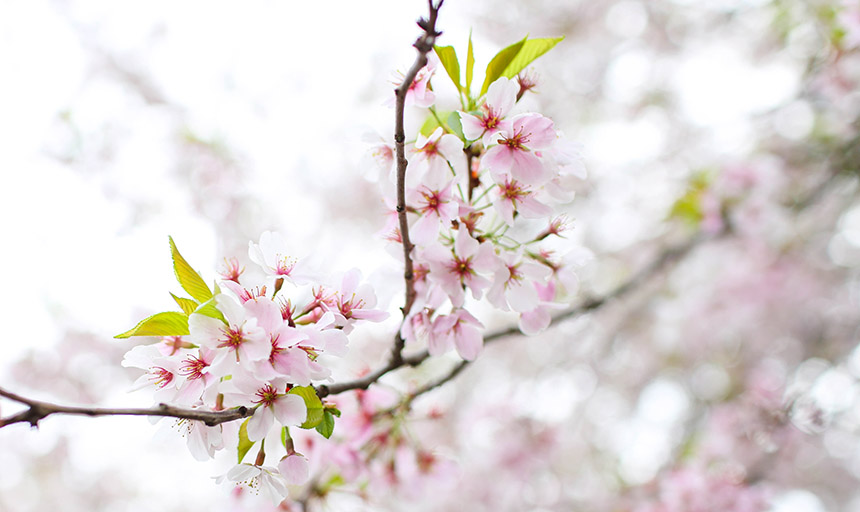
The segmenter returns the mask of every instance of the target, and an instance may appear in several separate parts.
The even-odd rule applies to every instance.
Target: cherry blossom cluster
[[[517,313],[521,332],[534,336],[549,325],[552,311],[563,294],[574,294],[579,284],[570,263],[561,260],[541,243],[569,228],[567,219],[557,214],[555,205],[573,200],[575,183],[586,175],[576,146],[556,130],[552,120],[536,112],[517,112],[518,99],[535,85],[532,78],[509,79],[502,77],[493,82],[473,110],[460,110],[428,135],[419,134],[409,150],[406,174],[406,198],[417,298],[401,330],[406,341],[426,343],[432,356],[454,349],[466,360],[474,360],[481,350],[483,325],[470,310],[470,304],[484,298],[496,309]],[[428,108],[434,117],[440,119],[433,105],[436,96],[428,83],[436,66],[431,61],[409,90],[405,103]],[[385,169],[393,169],[393,150],[384,145],[373,150]],[[389,239],[401,244],[400,230],[392,223],[387,231]]]
[[[331,380],[330,358],[346,355],[349,335],[358,321],[381,322],[389,313],[376,308],[376,296],[357,269],[328,279],[319,276],[289,246],[284,237],[267,231],[249,247],[249,259],[260,267],[266,280],[247,284],[238,260],[229,260],[219,282],[210,288],[170,242],[177,279],[190,298],[173,296],[182,311],[154,314],[120,337],[161,335],[160,343],[134,347],[122,363],[145,371],[136,385],[153,387],[159,403],[211,412],[242,411],[245,421],[210,424],[186,418],[178,423],[195,458],[206,461],[228,446],[237,450],[238,463],[218,479],[248,486],[277,504],[288,496],[288,485],[299,485],[326,471],[325,460],[341,460],[337,473],[344,483],[429,478],[446,468],[447,462],[407,439],[402,432],[401,404],[379,404],[367,384],[345,388],[358,389],[353,417],[345,419],[336,443],[316,443],[312,436],[293,439],[289,428],[314,429],[328,439],[342,411],[313,385]],[[423,110],[429,121],[410,143],[406,166],[396,170],[396,192],[407,205],[395,212],[396,226],[387,227],[387,239],[397,243],[405,267],[413,270],[406,280],[407,297],[390,369],[398,367],[403,344],[425,345],[432,357],[455,349],[466,361],[476,359],[483,345],[483,325],[478,319],[481,300],[495,309],[516,314],[523,334],[538,334],[551,323],[550,312],[579,287],[573,267],[581,261],[581,254],[558,257],[547,244],[568,229],[568,219],[556,213],[556,205],[573,200],[575,183],[586,176],[576,146],[565,139],[548,117],[518,108],[518,101],[536,84],[531,75],[517,74],[530,62],[555,45],[560,39],[537,39],[514,44],[517,51],[529,43],[528,60],[506,76],[496,76],[492,62],[480,96],[460,86],[462,109],[439,117],[432,80],[437,66],[432,60],[418,72],[401,101]],[[375,152],[393,170],[395,147],[384,145]],[[299,443],[320,460],[313,462],[295,448]],[[267,465],[267,454],[282,454],[276,466]],[[257,455],[252,464],[243,461],[255,446]],[[511,60],[516,52],[502,51]]]
[[[243,270],[236,260],[229,261],[212,301],[213,308],[207,310],[205,305],[187,315],[188,335],[164,336],[158,344],[136,346],[126,354],[123,365],[145,370],[136,385],[155,387],[154,399],[160,403],[217,411],[238,407],[254,408],[254,413],[241,427],[225,424],[209,427],[199,420],[180,420],[180,428],[186,433],[188,446],[194,458],[204,461],[214,456],[215,452],[238,441],[240,463],[219,479],[246,484],[278,503],[287,496],[287,484],[303,484],[308,478],[309,466],[306,458],[296,451],[288,427],[315,428],[326,414],[339,414],[335,408],[322,404],[310,383],[329,380],[331,371],[325,362],[326,357],[346,355],[347,335],[358,320],[381,321],[389,314],[375,308],[376,297],[368,284],[362,282],[358,269],[345,273],[332,285],[324,284],[308,270],[305,260],[294,257],[282,236],[266,231],[257,243],[250,243],[249,256],[266,274],[266,283],[248,287],[240,279]],[[276,467],[265,466],[264,441],[275,428],[281,432],[285,454]],[[258,441],[261,448],[255,464],[242,464],[243,443],[249,447]]]

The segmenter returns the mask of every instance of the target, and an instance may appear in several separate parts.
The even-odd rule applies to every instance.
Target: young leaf
[[[158,313],[140,321],[136,326],[129,330],[113,337],[119,339],[123,339],[135,336],[179,336],[189,334],[188,318],[184,313],[176,312],[165,312]]]
[[[187,262],[181,255],[176,246],[171,236],[169,240],[174,266],[174,270],[178,281],[184,290],[193,298],[198,302],[202,303],[213,297],[212,291],[210,290],[201,277]]]
[[[299,395],[304,399],[307,410],[307,419],[300,427],[304,429],[309,429],[314,428],[323,421],[323,405],[312,386],[300,386],[294,387],[287,393]]]
[[[451,132],[464,141],[466,140],[462,130],[462,127],[459,112],[452,112],[447,118],[446,122]]]
[[[429,115],[419,130],[419,132],[426,137],[428,137],[440,126],[438,122],[434,116]]]
[[[220,310],[217,309],[215,303],[215,298],[213,297],[197,307],[193,312],[196,313],[220,320],[226,324],[227,322]]]
[[[458,91],[462,89],[460,82],[460,69],[458,60],[454,48],[451,46],[435,46],[434,49],[442,64]]]
[[[323,415],[323,419],[315,428],[321,435],[327,439],[331,438],[334,428],[334,418],[333,414],[329,410],[325,410]]]
[[[466,67],[465,74],[465,87],[467,95],[471,96],[471,86],[473,75],[473,70],[475,61],[471,36],[471,31],[470,31],[468,44],[467,57]]]
[[[186,315],[189,315],[196,310],[198,306],[197,302],[191,299],[176,296],[172,292],[170,294],[175,301]]]
[[[562,36],[555,38],[543,38],[526,40],[524,44],[520,50],[512,60],[508,64],[501,76],[509,78],[514,78],[517,74],[528,66],[532,62],[550,50],[558,43],[565,38]]]
[[[527,36],[523,40],[513,44],[503,49],[496,54],[487,66],[485,79],[480,92],[479,96],[483,96],[487,92],[489,85],[502,76],[509,65],[515,58],[522,48],[527,40]]]
[[[255,443],[248,438],[247,429],[248,423],[251,418],[247,418],[241,425],[239,431],[238,456],[238,463],[241,464],[245,456]]]

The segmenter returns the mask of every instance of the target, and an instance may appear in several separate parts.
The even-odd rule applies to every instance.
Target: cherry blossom
[[[540,202],[534,197],[534,191],[528,186],[504,176],[503,183],[498,184],[498,197],[493,203],[506,223],[512,227],[514,223],[514,214],[518,213],[527,218],[541,218],[549,216],[553,213],[553,209],[547,205]]]
[[[247,486],[256,494],[261,494],[275,505],[281,503],[288,495],[286,484],[276,468],[267,466],[255,465],[245,463],[236,465],[225,474],[216,478],[216,483],[220,484],[225,481],[229,481],[239,485]]]
[[[458,213],[458,206],[452,195],[453,181],[449,181],[442,189],[432,189],[423,184],[412,191],[409,197],[409,202],[421,216],[412,226],[410,230],[411,241],[419,245],[428,245],[438,239],[440,228],[448,226],[456,217]]]
[[[464,309],[456,309],[450,314],[437,317],[434,322],[428,344],[428,349],[431,355],[440,355],[455,347],[459,355],[464,359],[470,361],[477,357],[483,346],[483,336],[481,332],[482,324],[470,313]]]
[[[462,307],[465,297],[463,289],[468,288],[475,299],[480,299],[484,289],[490,285],[490,281],[486,276],[496,268],[497,260],[492,246],[488,243],[480,243],[469,235],[467,229],[460,229],[457,233],[454,245],[450,250],[445,248],[438,244],[430,247],[423,253],[423,258],[429,263],[430,269],[429,277],[443,289],[455,307]]]
[[[518,115],[511,119],[510,125],[503,126],[499,133],[496,145],[489,148],[483,158],[484,165],[490,170],[494,180],[498,183],[502,182],[504,176],[510,176],[529,185],[541,185],[552,179],[552,171],[536,156],[535,151],[547,148],[556,140],[556,134],[551,120],[539,114],[532,113]]]
[[[441,189],[450,181],[455,172],[452,168],[455,162],[459,162],[461,158],[455,158],[462,155],[463,145],[462,141],[454,135],[444,132],[439,126],[429,137],[419,134],[412,150],[407,169],[407,184],[411,187],[416,187],[423,184],[434,189]]]
[[[290,485],[301,485],[307,482],[309,478],[310,468],[308,460],[301,454],[294,452],[282,458],[278,465],[278,470],[285,480]]]
[[[261,234],[259,243],[249,242],[249,256],[251,260],[261,266],[269,276],[276,279],[281,278],[296,284],[303,284],[311,281],[314,277],[302,260],[294,252],[290,250],[286,239],[278,233],[267,231]]]
[[[505,77],[501,77],[490,85],[487,91],[486,100],[480,107],[481,115],[477,116],[471,114],[460,112],[463,133],[467,140],[475,140],[480,138],[485,147],[494,143],[493,137],[499,132],[510,128],[511,121],[505,118],[516,102],[519,89],[518,83]]]

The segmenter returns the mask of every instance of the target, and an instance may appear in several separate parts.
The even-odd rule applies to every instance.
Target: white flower
[[[261,494],[265,497],[271,500],[274,505],[280,504],[288,495],[286,484],[278,472],[276,468],[265,466],[260,466],[248,464],[240,464],[230,469],[226,474],[216,478],[216,483],[220,484],[226,479],[238,485],[243,485],[248,487],[256,494]]]

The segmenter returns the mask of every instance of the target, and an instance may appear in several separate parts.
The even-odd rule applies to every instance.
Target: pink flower
[[[452,346],[456,348],[459,355],[466,360],[474,360],[480,352],[483,346],[483,338],[481,332],[482,324],[465,309],[456,309],[450,314],[437,317],[434,322],[428,344],[428,350],[431,355],[440,355],[448,351]]]
[[[483,158],[484,163],[497,183],[502,183],[502,176],[510,176],[529,185],[541,185],[546,182],[552,177],[552,173],[541,161],[534,151],[547,148],[556,140],[556,134],[551,120],[539,114],[530,113],[519,115],[513,118],[510,125],[505,125],[499,133],[498,144],[489,148]]]
[[[540,302],[538,291],[535,285],[543,283],[550,277],[552,271],[546,266],[524,258],[521,251],[514,253],[503,253],[500,257],[504,264],[497,271],[491,288],[486,295],[491,303],[504,311],[508,311],[509,308],[521,313],[534,310]]]
[[[280,234],[267,231],[261,234],[259,245],[249,241],[249,256],[252,261],[260,265],[269,276],[275,278],[282,278],[294,284],[303,284],[311,281],[313,277],[303,262],[296,257],[294,252],[289,249],[285,238]]]
[[[254,414],[248,422],[247,428],[248,438],[252,441],[257,441],[264,438],[272,427],[276,418],[281,425],[287,426],[298,425],[304,422],[307,416],[307,410],[304,400],[298,395],[285,393],[280,391],[286,387],[283,379],[277,379],[271,383],[261,383],[255,378],[242,374],[234,375],[229,382],[236,391],[225,393],[225,398],[240,404],[259,404]]]
[[[217,376],[224,376],[232,373],[229,369],[237,363],[244,365],[267,358],[270,352],[269,336],[257,323],[257,318],[248,315],[246,309],[232,298],[224,294],[216,296],[217,307],[225,317],[227,324],[217,319],[198,313],[192,313],[189,318],[190,339],[202,347],[214,350],[218,352],[211,365]]]
[[[490,285],[490,281],[483,275],[492,272],[496,267],[497,261],[493,247],[490,243],[480,243],[472,237],[466,228],[462,227],[458,230],[453,249],[449,251],[440,245],[431,246],[422,254],[431,267],[429,277],[441,287],[449,297],[453,305],[458,308],[462,306],[465,298],[464,288],[470,289],[475,300],[481,298],[483,290]]]
[[[424,108],[430,107],[435,102],[435,93],[428,87],[436,68],[436,62],[431,58],[425,67],[418,71],[415,78],[407,91],[405,99],[405,106],[413,105],[417,107]],[[399,79],[394,81],[396,87],[402,85],[405,76],[401,74]],[[396,99],[392,96],[386,103],[387,106],[394,106]]]
[[[288,495],[288,491],[284,482],[277,469],[272,467],[247,464],[238,464],[229,470],[226,474],[216,478],[216,483],[219,484],[226,480],[233,482],[237,485],[244,485],[250,488],[254,493],[258,494],[262,493],[264,497],[268,498],[274,505],[280,504]]]
[[[339,291],[323,301],[322,306],[333,314],[337,326],[343,328],[347,335],[352,329],[352,324],[357,320],[364,320],[374,322],[379,322],[388,318],[389,314],[383,310],[374,309],[377,301],[371,285],[367,283],[359,284],[361,280],[361,272],[357,269],[352,269],[344,274],[342,278]]]
[[[539,218],[546,217],[552,214],[552,208],[538,201],[534,197],[534,192],[526,185],[515,180],[511,180],[508,176],[504,176],[504,182],[498,185],[498,190],[499,196],[493,203],[505,222],[510,226],[513,226],[514,220],[514,213],[518,213],[527,218]]]
[[[455,161],[455,157],[462,156],[463,143],[457,136],[450,134],[444,134],[440,126],[428,138],[419,133],[407,167],[407,179],[410,187],[416,187],[422,183],[429,187],[436,189],[443,188],[453,177],[451,163]],[[457,159],[458,162],[463,159]]]
[[[199,461],[204,462],[214,457],[214,453],[224,447],[221,425],[211,427],[207,426],[204,422],[195,420],[182,419],[177,422],[177,426],[185,428],[186,443],[193,457]]]
[[[458,211],[458,205],[453,199],[451,191],[454,182],[450,181],[441,189],[433,189],[423,184],[411,192],[409,201],[421,216],[413,225],[410,231],[411,241],[418,245],[427,245],[438,240],[440,228],[450,226],[451,221],[457,217]]]
[[[464,135],[467,140],[475,140],[481,138],[485,147],[493,143],[493,136],[503,129],[510,129],[510,121],[504,119],[516,102],[519,87],[517,83],[505,77],[501,77],[490,85],[488,89],[485,103],[480,107],[481,117],[470,114],[460,112],[461,123]]]
[[[196,356],[192,354],[187,355],[180,365],[178,373],[185,378],[175,399],[179,403],[188,404],[192,404],[200,400],[206,390],[217,382],[217,377],[210,373],[210,367],[215,358],[216,352],[210,349],[201,348]]]

